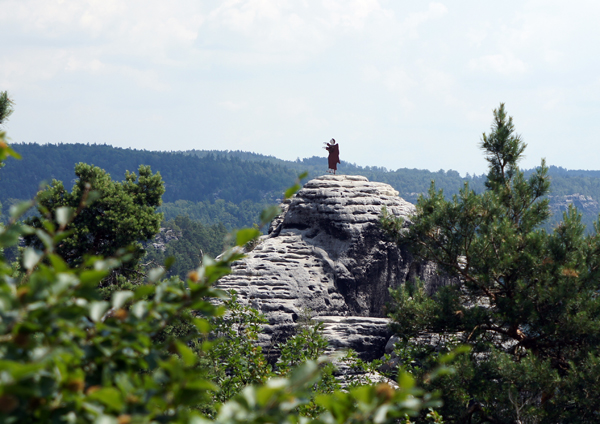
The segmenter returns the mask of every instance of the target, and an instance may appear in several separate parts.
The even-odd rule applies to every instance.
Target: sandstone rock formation
[[[387,326],[385,306],[391,300],[388,289],[404,283],[408,278],[420,277],[431,291],[444,282],[432,266],[414,261],[407,250],[386,239],[379,225],[379,217],[382,207],[409,222],[414,206],[400,198],[395,190],[387,184],[372,182],[360,176],[327,175],[309,181],[293,198],[283,205],[283,212],[272,224],[268,235],[262,237],[259,243],[245,259],[234,264],[232,274],[221,279],[218,286],[224,290],[235,289],[241,299],[264,313],[269,322],[265,329],[263,344],[281,342],[294,332],[295,324],[302,315],[309,314],[324,323],[326,335],[334,347],[352,347],[365,359],[380,358],[390,335]]]
[[[567,211],[570,205],[574,206],[581,212],[593,214],[598,214],[600,211],[600,207],[598,201],[594,200],[591,196],[587,196],[576,193],[577,194],[565,195],[560,195],[548,196],[550,209],[555,214],[561,214]]]

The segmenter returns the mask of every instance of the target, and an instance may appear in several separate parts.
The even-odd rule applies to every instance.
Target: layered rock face
[[[400,198],[395,190],[387,184],[372,182],[361,176],[339,176],[327,175],[310,181],[289,201],[283,205],[283,212],[272,224],[268,235],[262,237],[259,243],[245,259],[234,264],[232,274],[221,279],[218,286],[224,290],[236,289],[240,299],[264,313],[269,322],[265,329],[263,344],[282,342],[294,332],[296,322],[304,316],[309,315],[325,324],[325,333],[333,346],[341,348],[352,347],[366,360],[381,357],[389,335],[387,327],[385,305],[390,301],[389,288],[403,284],[407,279],[420,277],[431,291],[445,281],[436,274],[433,266],[415,262],[407,250],[386,239],[379,225],[379,218],[382,207],[409,222],[414,206]]]
[[[572,205],[576,207],[580,211],[587,213],[599,214],[597,213],[600,212],[600,207],[598,202],[594,200],[591,196],[587,196],[578,193],[570,195],[562,195],[548,196],[550,202],[549,205],[553,213],[560,213],[568,211],[569,206]]]

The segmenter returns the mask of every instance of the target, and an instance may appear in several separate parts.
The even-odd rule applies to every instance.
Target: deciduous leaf
[[[155,287],[151,285],[143,285],[135,289],[135,299],[137,300],[142,299],[147,296],[155,292]]]
[[[114,309],[118,309],[122,307],[126,302],[134,296],[134,293],[131,291],[127,291],[123,290],[125,291],[118,291],[113,294],[112,299],[112,306]]]
[[[47,250],[52,248],[54,244],[53,239],[48,233],[40,229],[36,230],[36,236],[41,240]]]
[[[179,340],[175,342],[178,350],[186,366],[192,366],[196,364],[197,358],[196,354],[184,343]]]
[[[148,302],[142,300],[137,302],[132,306],[131,310],[134,315],[139,319],[142,319],[147,312],[148,310]]]
[[[296,192],[300,190],[301,186],[298,184],[294,184],[294,185],[286,190],[284,194],[284,198],[287,199],[291,198]]]
[[[162,267],[158,267],[151,269],[148,273],[148,278],[149,282],[154,283],[158,281],[160,279],[165,275],[165,271]]]
[[[74,212],[73,208],[67,206],[63,206],[56,209],[55,215],[57,223],[61,226],[63,227],[67,225],[73,217],[74,216]]]
[[[165,259],[165,266],[164,264],[165,269],[169,270],[174,264],[176,260],[174,256],[170,256]]]
[[[33,206],[33,202],[31,201],[26,201],[13,205],[9,208],[9,213],[12,219],[17,219],[24,213]]]
[[[111,387],[104,387],[88,395],[88,399],[93,400],[99,401],[108,407],[115,412],[119,412],[123,407],[123,399],[122,395],[118,389]]]
[[[96,285],[104,278],[110,273],[106,270],[89,270],[81,273],[80,276],[80,280],[83,285]]]
[[[102,197],[102,193],[100,191],[96,190],[89,191],[86,203],[87,206],[91,205],[94,202]]]
[[[236,246],[243,246],[250,241],[260,236],[260,231],[255,228],[244,228],[236,232]]]
[[[211,328],[211,327],[208,321],[204,319],[198,318],[193,318],[192,322],[199,332],[200,332],[204,334],[208,334]]]
[[[89,309],[90,318],[95,322],[100,321],[109,307],[109,303],[105,301],[95,301],[90,304]]]
[[[28,271],[34,268],[38,263],[42,256],[42,253],[34,249],[29,247],[24,250],[23,255],[23,265]]]
[[[63,272],[68,270],[69,268],[65,261],[59,256],[55,254],[50,254],[48,256],[53,267],[54,267],[57,272]]]
[[[275,205],[271,205],[263,210],[260,215],[260,220],[262,225],[266,225],[281,213],[281,208]]]
[[[410,374],[406,372],[403,372],[399,374],[398,378],[398,382],[399,386],[403,389],[410,389],[414,387],[415,383],[414,379]]]
[[[5,247],[13,246],[18,243],[21,232],[13,225],[8,227],[0,230],[0,246]]]

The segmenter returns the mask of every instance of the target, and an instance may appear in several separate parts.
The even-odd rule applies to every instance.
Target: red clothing
[[[339,157],[339,145],[337,144],[330,144],[328,143],[326,148],[329,152],[328,161],[329,169],[337,170],[337,163],[341,163]]]

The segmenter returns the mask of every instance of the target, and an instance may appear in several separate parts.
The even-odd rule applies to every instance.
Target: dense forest
[[[184,280],[190,270],[200,267],[204,253],[212,257],[216,257],[227,248],[227,237],[228,231],[223,224],[205,225],[200,222],[189,217],[180,215],[163,223],[160,232],[154,240],[146,245],[147,254],[144,261],[155,266],[159,266],[165,263],[168,257],[172,257],[175,261],[167,272],[167,276],[177,276]]]
[[[32,197],[43,182],[49,183],[54,179],[62,181],[68,189],[74,184],[73,170],[77,162],[88,163],[103,169],[116,179],[122,178],[126,171],[136,171],[141,164],[150,166],[153,171],[160,173],[165,183],[166,190],[163,201],[168,202],[183,200],[198,202],[222,199],[229,202],[238,203],[247,200],[258,202],[272,202],[283,189],[293,183],[296,174],[293,170],[267,161],[257,162],[244,161],[234,157],[218,157],[210,155],[202,158],[176,153],[147,151],[117,148],[106,145],[60,144],[56,145],[22,144],[15,144],[14,148],[19,151],[23,159],[19,161],[8,161],[2,172],[2,188],[0,192],[0,202],[4,203],[11,198],[24,199]]]
[[[62,144],[54,145],[14,144],[23,157],[21,161],[8,160],[1,174],[0,202],[6,208],[19,200],[31,198],[43,182],[50,183],[53,178],[62,181],[68,189],[75,183],[73,170],[77,162],[90,163],[105,170],[115,179],[121,179],[127,170],[134,171],[140,164],[149,165],[154,172],[159,172],[164,180],[166,189],[161,210],[169,220],[181,215],[196,219],[207,225],[222,223],[229,229],[254,224],[258,213],[265,205],[278,201],[284,189],[293,183],[294,179],[299,173],[307,171],[310,178],[324,174],[327,167],[326,157],[316,157],[287,161],[255,153],[236,151],[215,151],[159,152],[117,148],[106,145]],[[433,171],[403,168],[394,170],[376,167],[363,167],[342,161],[339,172],[351,175],[363,175],[371,180],[390,184],[408,201],[415,203],[420,195],[428,191],[431,181],[435,181],[437,189],[442,189],[447,198],[457,194],[466,181],[477,193],[484,190],[485,175],[462,177],[457,171]],[[596,202],[600,199],[600,171],[570,170],[550,165],[548,174],[552,182],[550,197],[578,194],[589,196]],[[596,207],[588,211],[583,210],[585,223],[592,224],[599,211]],[[530,175],[536,170],[524,170],[525,177]],[[563,216],[559,213],[553,223]]]

